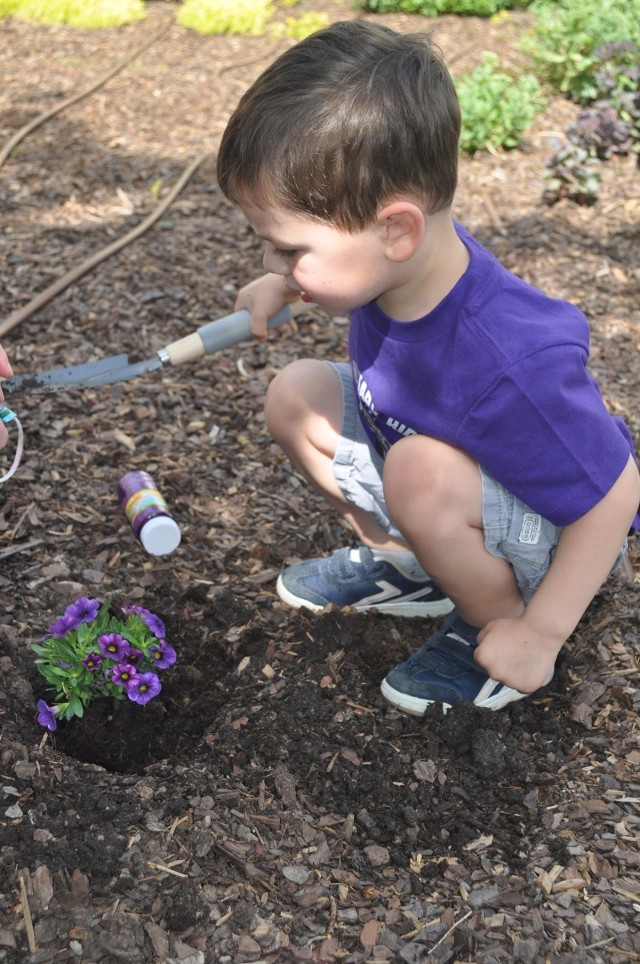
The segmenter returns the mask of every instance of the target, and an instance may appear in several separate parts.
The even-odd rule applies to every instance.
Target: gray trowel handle
[[[176,365],[197,359],[206,354],[211,354],[247,340],[251,337],[251,313],[247,310],[240,310],[202,326],[195,332],[169,344],[158,352],[163,364]],[[290,306],[286,305],[268,321],[268,329],[271,330],[289,322],[293,316]]]

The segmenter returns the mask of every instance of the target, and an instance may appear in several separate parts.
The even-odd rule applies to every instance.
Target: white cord
[[[3,483],[13,476],[19,466],[23,452],[24,442],[24,434],[20,420],[15,414],[11,412],[11,417],[6,417],[6,413],[11,410],[4,408],[5,417],[2,421],[6,420],[5,424],[11,421],[15,421],[18,431],[18,439],[15,456],[12,466],[4,476],[0,477],[0,483]]]

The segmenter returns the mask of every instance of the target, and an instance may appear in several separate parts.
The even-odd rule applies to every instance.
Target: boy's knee
[[[264,407],[267,427],[273,436],[277,436],[282,428],[294,425],[298,420],[311,412],[322,411],[325,398],[335,397],[335,387],[336,375],[326,363],[313,359],[301,359],[290,363],[275,376],[267,390]]]
[[[270,383],[267,389],[264,406],[267,425],[269,426],[274,418],[280,418],[285,411],[287,412],[300,401],[302,394],[301,389],[304,383],[304,370],[307,364],[305,360],[298,360],[289,364],[277,374]]]
[[[440,440],[424,435],[413,435],[400,440],[393,445],[386,456],[383,479],[385,498],[392,516],[396,521],[407,512],[411,513],[417,502],[428,507],[434,512],[452,508],[457,501],[457,493],[466,501],[471,488],[479,488],[481,483],[477,465],[462,451]]]
[[[461,453],[447,444],[429,436],[417,434],[403,438],[391,446],[386,457],[384,471],[384,486],[393,487],[417,486],[421,489],[426,485],[431,489],[444,481],[448,472]]]

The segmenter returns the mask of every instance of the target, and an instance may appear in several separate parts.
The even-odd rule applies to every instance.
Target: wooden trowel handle
[[[206,354],[211,354],[247,340],[251,337],[251,316],[249,310],[241,310],[203,325],[191,334],[168,345],[158,353],[162,361],[174,365],[198,359]],[[286,305],[268,321],[268,329],[271,330],[289,322],[293,315],[290,306]]]

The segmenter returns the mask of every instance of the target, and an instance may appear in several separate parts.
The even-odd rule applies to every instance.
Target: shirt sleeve
[[[607,410],[595,380],[586,368],[584,355],[574,346],[562,345],[546,348],[527,357],[503,372],[471,408],[462,423],[457,444],[471,455],[508,490],[541,515],[557,525],[568,525],[585,514],[605,496],[622,472],[633,450],[629,436]]]

